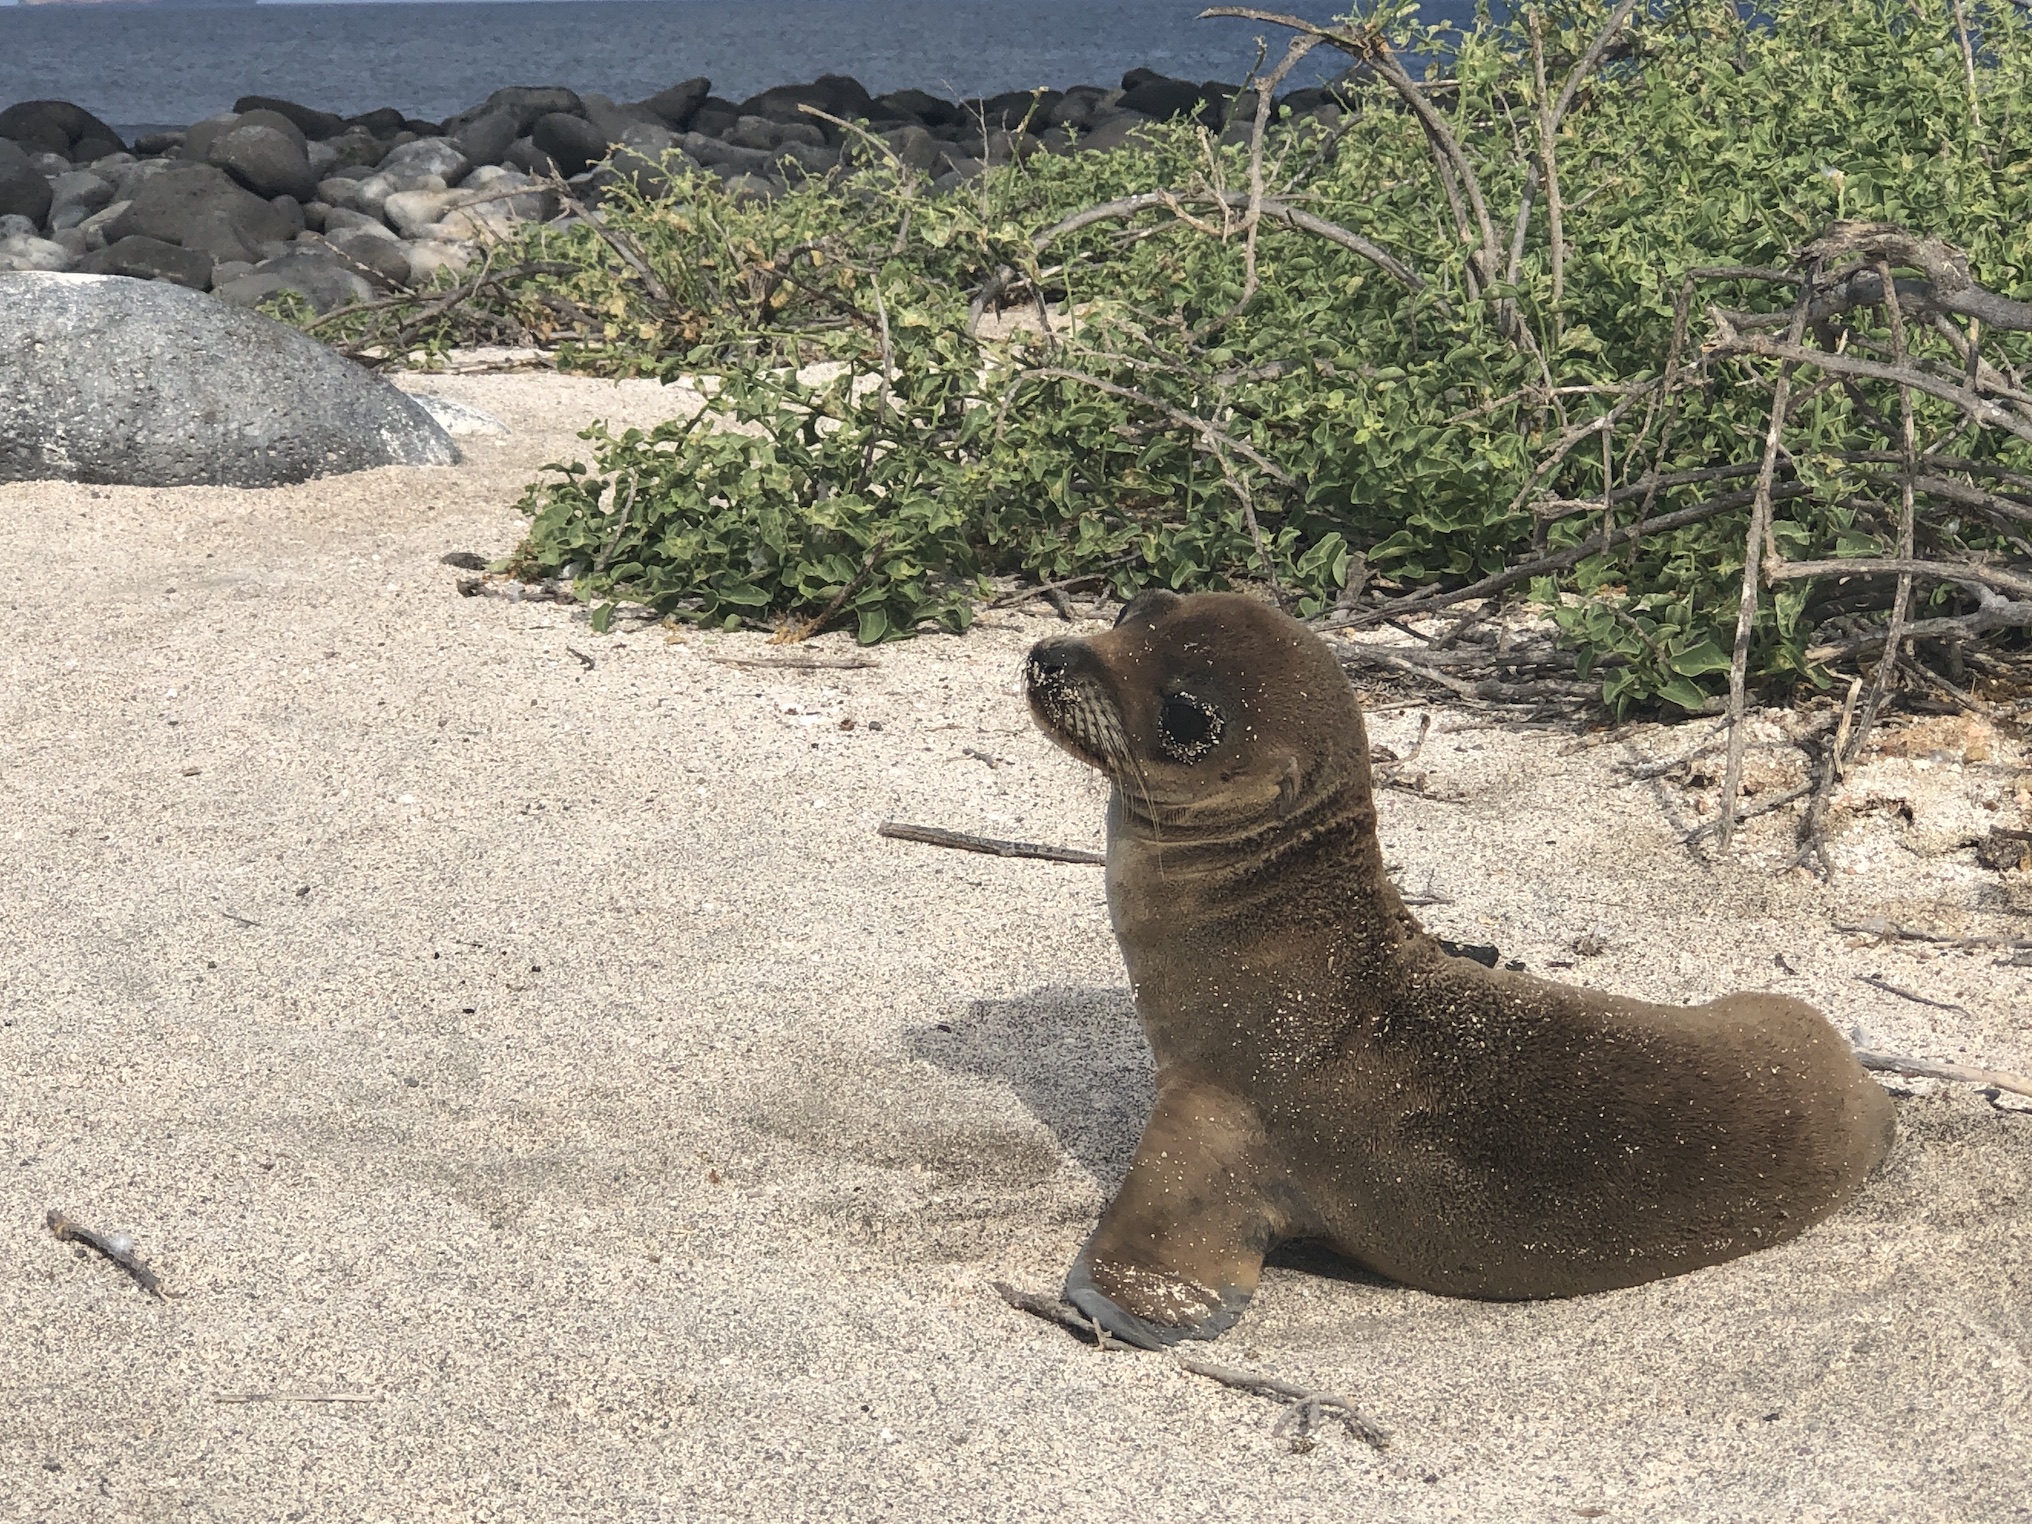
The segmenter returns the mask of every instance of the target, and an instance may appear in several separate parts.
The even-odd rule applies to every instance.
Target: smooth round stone
[[[161,282],[74,274],[0,273],[0,375],[0,480],[63,480],[153,486],[214,485],[265,487],[387,465],[452,465],[460,458],[451,439],[420,407],[393,386],[290,327],[194,291]]]

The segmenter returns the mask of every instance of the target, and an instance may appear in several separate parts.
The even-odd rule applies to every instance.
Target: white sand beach
[[[0,1520],[324,1521],[1707,1520],[1997,1521],[2032,1516],[2032,1104],[1966,1087],[1901,1080],[1899,1147],[1856,1204],[1791,1245],[1662,1283],[1563,1303],[1446,1301],[1355,1274],[1273,1268],[1241,1325],[1199,1354],[1348,1398],[1393,1437],[1380,1453],[1328,1422],[1305,1454],[1271,1433],[1281,1407],[1142,1354],[1099,1351],[1003,1304],[990,1282],[1052,1292],[1121,1174],[1149,1101],[1149,1072],[1094,868],[959,854],[877,837],[884,818],[1089,848],[1100,844],[1102,787],[1034,731],[1012,682],[1028,642],[1067,627],[1047,611],[989,613],[974,632],[859,651],[838,634],[790,649],[753,634],[589,630],[582,609],[459,593],[445,552],[508,550],[522,486],[593,417],[649,423],[685,400],[652,384],[483,375],[405,380],[506,421],[456,468],[380,471],[275,490],[0,487],[0,1095]],[[1685,750],[1703,731],[1661,727],[1593,746],[1560,729],[1507,730],[1465,710],[1399,706],[1373,716],[1372,739],[1403,751],[1427,714],[1426,792],[1380,796],[1387,854],[1435,930],[1573,981],[1668,1001],[1760,986],[1812,1000],[1872,1048],[2032,1072],[2032,972],[1999,951],[1884,944],[1833,928],[1875,916],[1961,935],[2027,936],[2032,873],[1984,869],[1967,845],[1990,823],[2026,825],[2022,748],[1957,722],[1877,747],[1837,810],[1832,884],[1783,871],[1792,812],[1758,820],[1730,860],[1681,845],[1714,791],[1630,780],[1617,763]],[[169,1299],[46,1230],[49,1210],[132,1236]],[[1799,766],[1771,723],[1752,781]],[[770,668],[791,653],[866,665]]]

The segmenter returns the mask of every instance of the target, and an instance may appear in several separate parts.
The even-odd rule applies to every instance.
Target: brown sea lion
[[[1847,1201],[1890,1147],[1893,1106],[1832,1026],[1809,1005],[1774,994],[1733,995],[1696,1008],[1660,1005],[1552,983],[1449,955],[1405,908],[1382,867],[1362,713],[1326,643],[1286,616],[1242,595],[1143,593],[1106,635],[1039,642],[1025,667],[1032,713],[1050,738],[1112,779],[1106,878],[1111,915],[1156,1064],[1157,1101],[1124,1183],[1068,1276],[1067,1298],[1121,1339],[1150,1348],[1228,1328],[1253,1294],[1265,1252],[1281,1239],[1314,1239],[1383,1276],[1439,1294],[1505,1299],[1564,1296],[1623,1287],[1722,1261],[1791,1238]]]

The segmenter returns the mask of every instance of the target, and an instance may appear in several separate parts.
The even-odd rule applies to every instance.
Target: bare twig
[[[1036,843],[994,839],[933,827],[886,820],[877,827],[878,834],[889,838],[1010,858],[1023,858],[1084,865],[1106,865],[1105,854]]]
[[[1831,881],[1834,867],[1827,853],[1825,837],[1825,817],[1835,788],[1841,779],[1847,758],[1847,749],[1861,686],[1861,678],[1852,678],[1832,739],[1824,748],[1820,760],[1820,774],[1807,809],[1801,819],[1798,836],[1800,846],[1792,862],[1795,867],[1816,863],[1818,876]]]
[[[2004,950],[2032,950],[2032,939],[2019,939],[1991,936],[1959,936],[1933,932],[1873,918],[1853,923],[1834,922],[1831,928],[1837,932],[1868,935],[1890,941],[1914,941],[1935,945],[1975,949]]]
[[[1705,520],[1753,501],[1753,492],[1727,493],[1691,507],[1615,530],[1606,540],[1599,532],[1575,545],[1517,565],[1448,592],[1415,595],[1371,609],[1321,622],[1314,627],[1326,630],[1361,627],[1440,610],[1459,603],[1491,596],[1530,578],[1569,568],[1604,550]],[[1784,498],[1807,495],[1812,489],[1795,483],[1774,487],[1774,498]],[[2028,621],[2032,621],[2032,606],[2028,606]]]
[[[1862,974],[1855,976],[1857,980],[1882,991],[1925,1006],[1968,1014],[1965,1007],[1955,1003],[1939,1001],[1897,985],[1875,974]]]
[[[291,1392],[281,1391],[251,1391],[238,1393],[217,1393],[212,1400],[222,1404],[294,1403],[337,1404],[370,1404],[380,1400],[376,1394],[320,1391]]]
[[[1282,60],[1271,74],[1259,80],[1257,86],[1258,105],[1251,129],[1250,160],[1250,184],[1245,230],[1245,277],[1243,290],[1235,305],[1236,311],[1246,306],[1258,290],[1257,243],[1265,198],[1263,164],[1267,129],[1275,90],[1292,70],[1322,39],[1301,33],[1291,39]]]
[[[1364,1416],[1351,1401],[1333,1394],[1304,1388],[1283,1380],[1201,1360],[1182,1354],[1174,1354],[1173,1361],[1181,1369],[1236,1390],[1283,1401],[1294,1406],[1273,1432],[1282,1437],[1288,1422],[1295,1419],[1298,1431],[1296,1439],[1303,1442],[1312,1423],[1327,1415],[1342,1422],[1351,1434],[1378,1451],[1389,1448],[1390,1433]]]
[[[775,658],[708,655],[703,659],[720,664],[746,668],[793,670],[842,670],[876,668],[880,663],[865,657],[826,658],[822,657],[789,657]]]
[[[1098,222],[1125,219],[1162,206],[1176,212],[1181,203],[1206,199],[1235,210],[1248,207],[1251,198],[1244,192],[1204,189],[1190,191],[1161,190],[1134,195],[1084,209],[1039,232],[1032,240],[1033,251],[1040,252],[1061,236]],[[1416,291],[1426,290],[1426,282],[1395,257],[1362,236],[1283,201],[1266,197],[1260,204],[1259,215],[1278,224],[1325,239],[1364,257],[1408,289]]]
[[[1734,823],[1741,824],[1777,810],[1807,795],[1813,788],[1812,783],[1800,785],[1764,800],[1755,805],[1742,808],[1735,815]],[[1709,832],[1718,830],[1722,823],[1719,818],[1699,826],[1682,838],[1683,844],[1690,845]]]
[[[1102,1327],[1059,1298],[1021,1290],[1001,1281],[991,1281],[990,1286],[1012,1308],[1059,1327],[1083,1342],[1095,1345],[1103,1349],[1126,1350],[1130,1348],[1111,1339]]]
[[[1767,580],[1779,581],[1818,577],[1867,576],[1898,576],[1901,580],[1916,576],[1985,587],[2023,599],[2032,597],[2032,578],[1972,562],[1925,561],[1903,556],[1782,563],[1766,570]]]
[[[1915,1077],[1936,1079],[2008,1091],[2019,1095],[2032,1096],[2032,1078],[2002,1071],[1991,1071],[1920,1058],[1858,1049],[1855,1056],[1865,1069]]]
[[[96,1251],[130,1276],[143,1290],[160,1300],[168,1297],[159,1278],[135,1253],[131,1238],[123,1234],[101,1234],[76,1223],[59,1210],[51,1209],[46,1215],[46,1225],[57,1241],[78,1243]]]
[[[1743,747],[1747,737],[1745,718],[1749,648],[1759,604],[1759,570],[1764,562],[1774,505],[1774,480],[1783,429],[1789,409],[1793,364],[1782,362],[1775,386],[1745,549],[1737,627],[1732,658],[1728,706],[1729,744],[1720,804],[1718,844],[1726,852],[1732,841],[1741,781]],[[1804,331],[1813,282],[1810,277],[1800,288],[1786,347],[1796,348]],[[1810,274],[1818,276],[1817,262]]]

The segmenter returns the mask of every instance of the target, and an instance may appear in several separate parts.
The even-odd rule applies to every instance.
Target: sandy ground
[[[669,394],[531,376],[416,381],[510,423],[455,470],[386,471],[273,492],[0,487],[6,638],[0,657],[0,1519],[439,1520],[2005,1520],[2032,1512],[2032,1114],[1967,1087],[1903,1086],[1901,1146],[1856,1206],[1790,1246],[1660,1284],[1561,1304],[1449,1302],[1358,1277],[1276,1268],[1218,1358],[1350,1397],[1395,1436],[1381,1455],[1331,1427],[1303,1454],[1270,1433],[1279,1408],[1142,1355],[1097,1352],[996,1299],[991,1279],[1051,1290],[1126,1164],[1150,1079],[1093,869],[965,856],[877,838],[885,816],[1078,845],[1100,840],[1096,781],[1032,732],[1012,683],[1021,650],[1056,621],[998,614],[972,635],[881,648],[865,668],[788,672],[732,663],[781,655],[754,636],[595,635],[567,608],[459,595],[441,553],[512,545],[520,485],[590,417],[652,421]],[[1459,712],[1397,708],[1374,717],[1376,740],[1404,749],[1427,712],[1426,796],[1385,793],[1382,830],[1405,885],[1455,897],[1425,913],[1435,929],[1589,984],[1675,1000],[1757,985],[1810,997],[1878,1048],[2032,1070],[2032,972],[1987,953],[1881,947],[1830,924],[1867,916],[2018,936],[2023,894],[1964,845],[1985,820],[2022,823],[2021,761],[2010,743],[1904,745],[1866,768],[1840,817],[1833,886],[1773,871],[1790,828],[1774,816],[1724,863],[1680,845],[1713,789],[1627,780],[1616,764],[1689,747],[1697,730],[1578,748],[1569,732],[1492,729]],[[49,1208],[134,1237],[176,1296],[163,1302],[43,1229]],[[1959,1008],[1919,1005],[1858,981],[1866,973]],[[222,1400],[340,1392],[367,1403]]]

